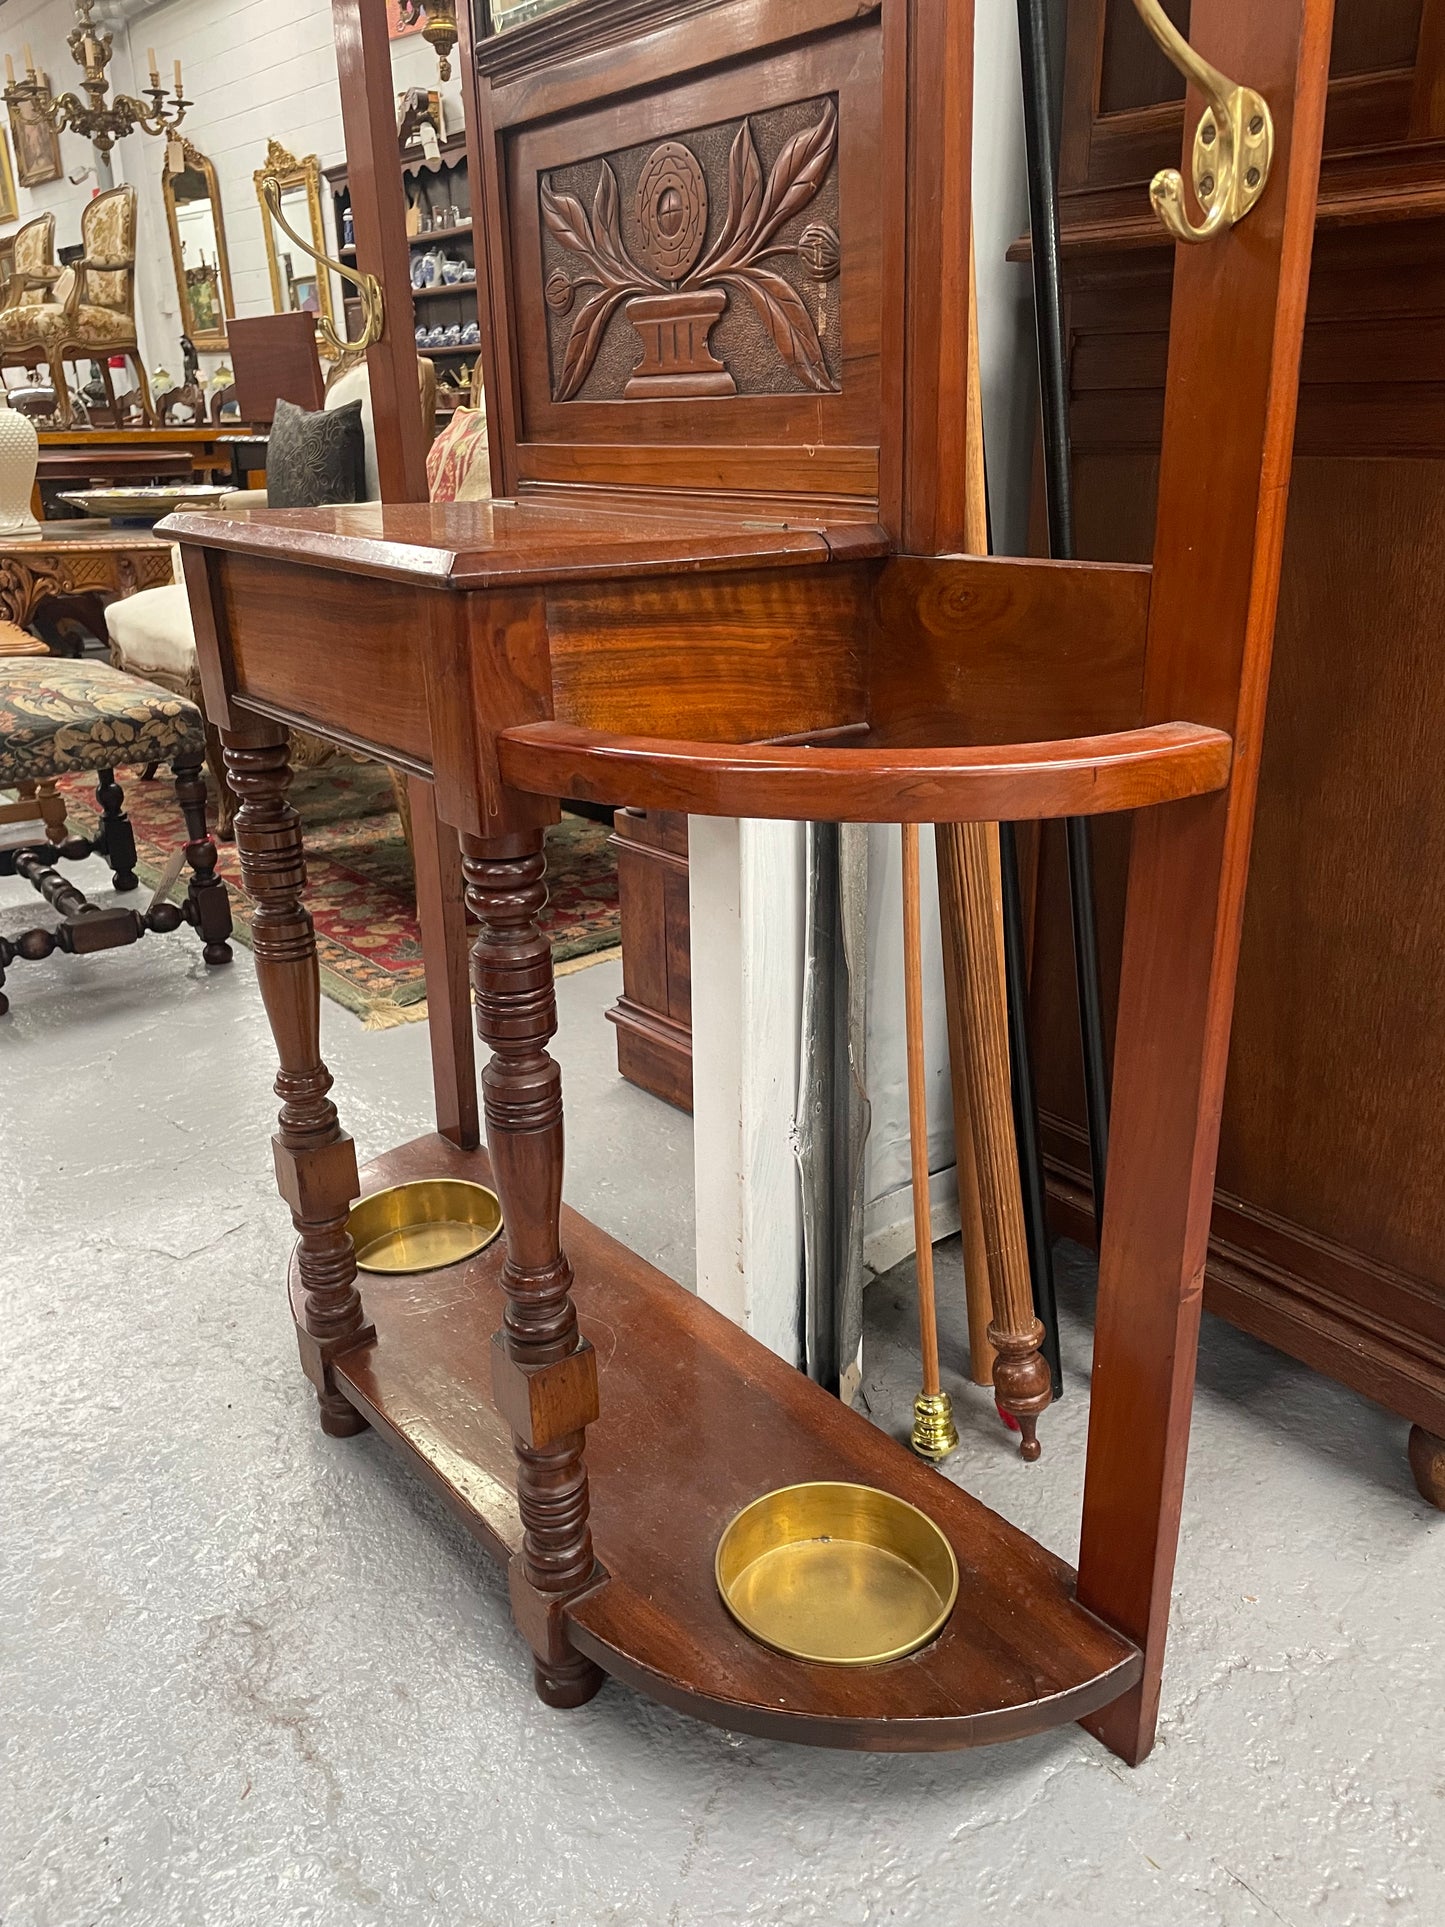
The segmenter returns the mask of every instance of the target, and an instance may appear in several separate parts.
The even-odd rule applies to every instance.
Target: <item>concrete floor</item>
[[[610,1688],[580,1714],[550,1714],[535,1701],[499,1574],[373,1438],[328,1442],[314,1424],[279,1286],[289,1234],[268,1173],[272,1059],[248,952],[213,974],[183,933],[105,957],[17,966],[0,1032],[0,1140],[8,1149],[0,1338],[0,1760],[0,1918],[7,1927],[74,1927],[112,1921],[168,1927],[412,1927],[841,1927],[927,1921],[1061,1927],[1415,1926],[1445,1919],[1440,1570],[1445,1523],[1414,1495],[1398,1421],[1207,1318],[1160,1746],[1132,1773],[1075,1728],[974,1755],[910,1758],[835,1755],[723,1735]],[[571,1201],[681,1278],[691,1276],[691,1154],[686,1121],[618,1082],[603,1011],[619,984],[606,964],[560,982]],[[1074,1262],[1065,1272],[1067,1401],[1047,1418],[1044,1462],[1021,1467],[981,1392],[953,1383],[965,1443],[949,1472],[1067,1556],[1075,1553],[1086,1404],[1088,1267]],[[365,1155],[428,1125],[425,1029],[371,1035],[327,1005],[325,1039],[344,1115]],[[909,1266],[872,1288],[866,1395],[879,1422],[902,1430],[917,1382]],[[939,1252],[945,1355],[960,1356],[963,1322],[956,1247]],[[0,882],[0,929],[20,928],[42,908],[22,885]]]

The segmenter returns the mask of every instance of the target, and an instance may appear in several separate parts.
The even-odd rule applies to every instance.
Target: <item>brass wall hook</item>
[[[1159,0],[1134,0],[1135,9],[1168,59],[1204,95],[1209,104],[1199,122],[1194,141],[1192,175],[1195,194],[1206,216],[1201,225],[1193,224],[1186,209],[1183,178],[1177,169],[1163,170],[1154,177],[1150,189],[1151,202],[1167,230],[1180,242],[1201,243],[1230,228],[1251,211],[1267,184],[1273,157],[1274,129],[1269,107],[1261,95],[1228,79],[1197,54],[1167,16]]]
[[[318,331],[326,345],[337,356],[359,355],[382,338],[385,322],[383,291],[377,277],[356,271],[320,253],[288,223],[280,211],[281,184],[274,176],[266,175],[257,182],[267,210],[283,233],[309,257],[358,289],[362,307],[362,325],[360,335],[354,341],[340,336],[329,317],[324,313],[317,316]]]

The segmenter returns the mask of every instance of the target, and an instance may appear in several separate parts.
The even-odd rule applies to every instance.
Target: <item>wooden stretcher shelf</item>
[[[606,1581],[569,1603],[567,1618],[575,1645],[615,1678],[678,1709],[734,1730],[824,1745],[894,1751],[939,1750],[1000,1741],[1067,1723],[1110,1703],[1139,1679],[1140,1652],[1075,1603],[1072,1570],[586,1220],[564,1209],[563,1238],[574,1267],[581,1330],[598,1352],[602,1415],[587,1433],[592,1533]],[[959,1600],[940,1638],[917,1655],[876,1668],[843,1669],[788,1660],[754,1643],[729,1618],[714,1589],[715,1543],[731,1515],[785,1480],[844,1479],[884,1487],[924,1509],[950,1537],[961,1573]],[[502,1320],[501,1243],[467,1263],[422,1276],[368,1279],[366,1301],[377,1341],[335,1360],[335,1383],[349,1401],[406,1455],[484,1545],[505,1562],[520,1545],[512,1437],[493,1406],[488,1377],[492,1335]],[[364,1193],[423,1175],[491,1180],[488,1158],[429,1135],[378,1159],[362,1175]],[[299,1312],[301,1288],[293,1261],[290,1290]]]

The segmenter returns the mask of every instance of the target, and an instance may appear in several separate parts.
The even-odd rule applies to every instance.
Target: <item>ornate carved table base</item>
[[[37,534],[0,539],[0,618],[25,629],[43,603],[52,598],[95,595],[107,600],[125,597],[145,588],[167,584],[173,579],[170,547],[145,529],[116,530],[90,523],[59,524],[45,526]]]

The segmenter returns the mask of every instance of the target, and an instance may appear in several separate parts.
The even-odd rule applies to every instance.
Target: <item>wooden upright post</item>
[[[416,348],[411,324],[410,267],[385,8],[371,0],[333,0],[333,18],[358,269],[376,275],[384,288],[385,324],[381,339],[367,350],[375,446],[382,502],[425,502],[428,497],[426,459],[431,437],[420,413]],[[460,864],[451,830],[439,831],[432,784],[412,778],[409,784],[418,915],[424,952],[438,1130],[466,1150],[480,1141]]]
[[[392,68],[385,7],[376,0],[333,0],[332,7],[358,271],[374,274],[382,284],[386,318],[382,338],[368,350],[375,438],[382,501],[426,501],[426,456],[429,440],[420,418],[416,351],[410,309],[410,266],[405,224],[405,205],[396,129]]]
[[[1112,1147],[1100,1261],[1089,1438],[1078,1576],[1078,1600],[1144,1649],[1144,1675],[1138,1687],[1083,1722],[1126,1761],[1138,1762],[1153,1746],[1180,1518],[1222,1102],[1280,572],[1320,160],[1332,17],[1332,0],[1294,0],[1259,9],[1242,0],[1193,0],[1190,41],[1200,55],[1258,91],[1273,109],[1276,147],[1268,190],[1240,226],[1176,251],[1169,363],[1144,690],[1145,724],[1180,716],[1229,731],[1235,748],[1228,790],[1139,814],[1133,832],[1121,978]],[[1186,112],[1186,164],[1200,110],[1192,94]]]

